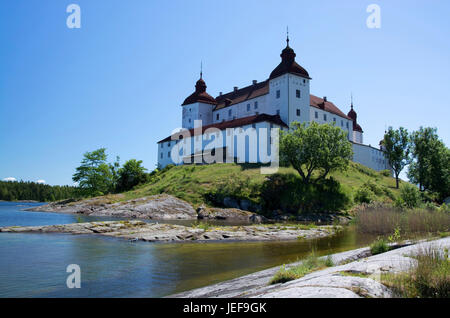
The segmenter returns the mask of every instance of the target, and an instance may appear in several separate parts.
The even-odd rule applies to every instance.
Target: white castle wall
[[[379,149],[367,145],[356,143],[352,143],[354,155],[353,157],[353,161],[364,165],[377,171],[386,170],[386,169],[391,170],[387,160],[384,155],[384,152]]]

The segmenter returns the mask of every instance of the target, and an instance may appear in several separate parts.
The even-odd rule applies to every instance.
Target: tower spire
[[[202,78],[202,62],[201,60],[201,64],[200,75],[201,80]]]
[[[353,95],[351,92],[351,109],[353,109]]]
[[[289,47],[289,29],[287,25],[287,36],[286,40],[287,44],[287,47]]]

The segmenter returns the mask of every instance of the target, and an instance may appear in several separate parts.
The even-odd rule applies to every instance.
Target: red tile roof
[[[269,79],[272,79],[278,77],[287,73],[291,73],[305,78],[310,79],[308,72],[295,61],[296,54],[295,54],[294,50],[288,46],[282,51],[281,56],[282,60],[280,64],[271,72]]]
[[[196,83],[196,88],[195,92],[186,98],[183,103],[182,106],[195,103],[200,102],[208,104],[217,105],[217,103],[215,99],[206,92],[206,88],[207,88],[206,84],[202,78],[200,78]]]
[[[235,91],[230,92],[216,97],[215,100],[219,103],[214,110],[219,110],[236,104],[241,103],[254,98],[265,95],[269,93],[269,80],[248,86]],[[325,102],[324,106],[322,107],[324,101],[323,99],[313,95],[310,95],[310,105],[317,108],[322,109],[347,119],[351,119],[346,115],[335,105],[329,101]]]
[[[269,94],[269,82],[267,79],[266,81],[254,84],[251,85],[226,94],[220,95],[215,98],[218,104],[214,110],[217,110],[239,103],[264,95]]]
[[[310,95],[310,105],[313,107],[324,110],[344,118],[351,120],[351,118],[346,115],[335,105],[332,102],[328,101],[324,102],[324,99],[313,95]]]
[[[209,128],[216,128],[220,130],[224,130],[228,128],[232,128],[239,127],[252,124],[266,121],[281,126],[288,127],[281,119],[279,115],[258,114],[260,115],[256,115],[223,122],[212,124],[206,126],[202,126],[202,134]],[[163,139],[158,142],[159,143],[170,141],[172,136],[170,136],[164,139]],[[189,132],[191,136],[194,136],[194,129],[190,129]]]

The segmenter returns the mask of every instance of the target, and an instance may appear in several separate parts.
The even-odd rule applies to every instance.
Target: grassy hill
[[[112,203],[129,200],[151,195],[166,193],[187,201],[197,207],[202,204],[213,205],[207,200],[208,194],[225,188],[242,198],[246,198],[259,204],[260,198],[260,190],[267,176],[260,173],[260,168],[254,165],[222,164],[196,166],[195,165],[170,167],[157,172],[153,173],[151,182],[140,186],[128,192],[99,197],[94,200],[97,204]],[[372,189],[376,201],[392,201],[398,195],[398,191],[395,187],[395,179],[382,172],[378,172],[356,163],[351,162],[347,171],[332,173],[331,176],[341,184],[341,189],[350,199],[349,209],[354,204],[353,199],[359,188]],[[279,173],[283,175],[299,175],[293,168],[280,168]]]

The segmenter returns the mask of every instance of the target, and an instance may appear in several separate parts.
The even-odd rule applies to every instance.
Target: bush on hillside
[[[354,197],[354,201],[357,203],[371,203],[375,201],[375,195],[373,191],[369,188],[368,188],[363,185],[357,190],[355,195]]]
[[[390,177],[392,176],[392,172],[389,170],[383,170],[379,172],[382,176],[386,177]]]
[[[264,210],[268,212],[276,210],[281,210],[286,213],[296,214],[299,213],[317,213],[338,212],[347,208],[351,201],[349,195],[345,192],[337,181],[331,178],[323,180],[315,184],[305,184],[296,174],[275,174],[268,177],[261,187],[261,199]]]
[[[418,207],[422,205],[422,197],[420,191],[416,186],[408,184],[404,184],[400,189],[400,195],[397,202],[396,201],[397,206],[402,206],[408,208],[414,208]]]
[[[204,195],[205,200],[213,205],[219,206],[223,206],[225,198],[229,198],[234,199],[238,201],[243,200],[247,200],[255,204],[259,203],[258,202],[259,192],[259,185],[251,181],[249,177],[244,178],[240,178],[235,175],[231,175],[224,180],[220,182]]]

